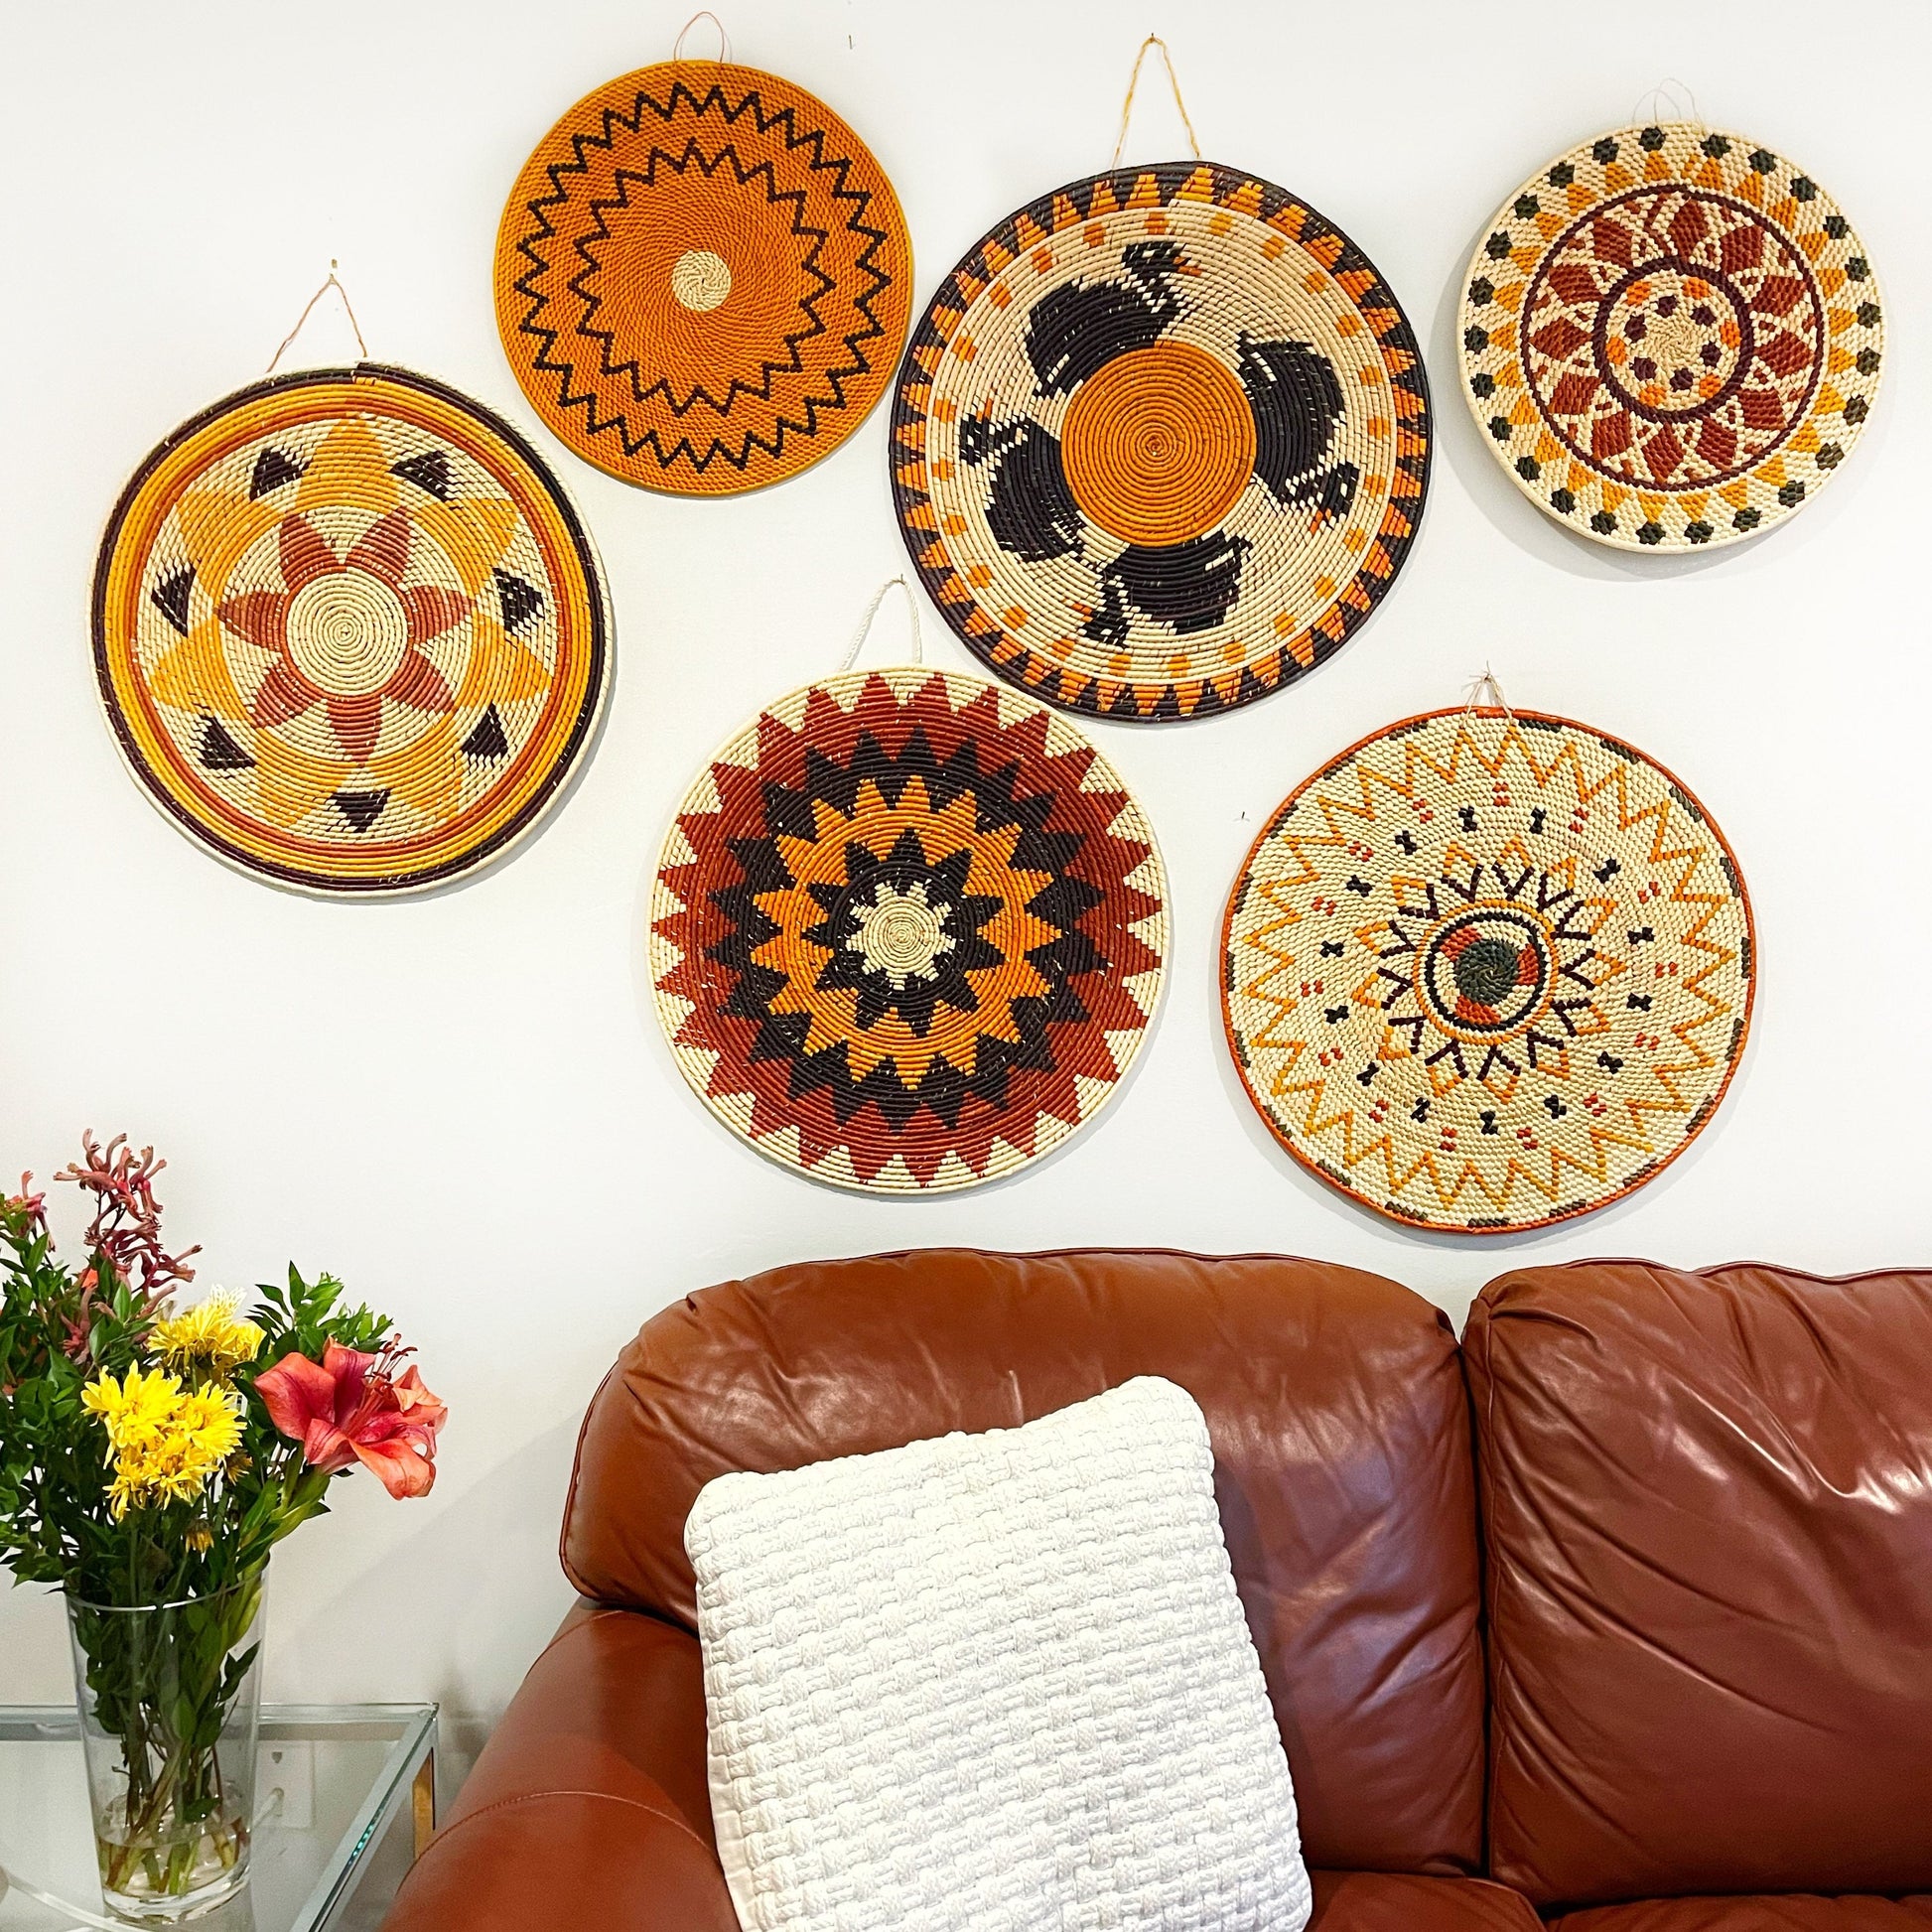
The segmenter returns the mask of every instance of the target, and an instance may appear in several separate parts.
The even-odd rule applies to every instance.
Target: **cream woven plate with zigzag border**
[[[1293,792],[1255,843],[1230,898],[1225,923],[1224,1015],[1230,1045],[1251,1099],[1296,1160],[1361,1202],[1397,1219],[1449,1232],[1495,1232],[1537,1227],[1601,1207],[1652,1178],[1710,1122],[1743,1051],[1755,975],[1751,914],[1738,867],[1718,828],[1679,780],[1632,749],[1587,726],[1539,713],[1453,710],[1408,720],[1351,748]]]

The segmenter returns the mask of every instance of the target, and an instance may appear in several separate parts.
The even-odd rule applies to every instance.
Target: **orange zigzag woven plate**
[[[996,1179],[1042,1157],[1091,1120],[1116,1092],[1152,1025],[1169,941],[1164,880],[1151,829],[1119,778],[1075,727],[1026,697],[972,676],[912,668],[839,674],[773,703],[715,757],[683,802],[662,854],[653,894],[652,962],[659,1016],[683,1076],[721,1122],[771,1159],[822,1180],[884,1194],[947,1190]]]
[[[1337,650],[1385,594],[1408,553],[1426,492],[1432,436],[1426,378],[1414,333],[1375,267],[1330,223],[1278,188],[1224,167],[1192,162],[1115,171],[1073,184],[1018,212],[976,245],[941,286],[913,337],[896,398],[892,449],[901,532],[927,588],[963,641],[1001,676],[1068,709],[1131,720],[1182,718],[1242,704],[1278,689]]]
[[[499,228],[494,277],[498,330],[516,377],[547,426],[579,456],[623,481],[666,492],[703,495],[743,491],[786,479],[828,454],[861,424],[889,384],[908,322],[912,265],[906,225],[889,179],[856,133],[821,101],[786,80],[751,68],[689,61],[658,65],[617,78],[579,101],[546,135],[517,177]]]
[[[221,859],[281,883],[331,895],[392,894],[429,887],[500,855],[533,827],[588,750],[609,680],[611,622],[593,547],[564,491],[517,433],[461,394],[414,372],[369,364],[291,374],[238,391],[181,428],[146,460],[117,504],[101,548],[92,608],[99,694],[123,755],[158,806]]]
[[[1395,1219],[1459,1233],[1535,1228],[1600,1207],[1641,1185],[1682,1151],[1715,1113],[1742,1053],[1755,979],[1750,907],[1735,861],[1716,825],[1671,773],[1591,727],[1536,713],[1481,710],[1414,717],[1354,746],[1292,794],[1254,844],[1226,909],[1223,1002],[1227,1036],[1248,1093],[1285,1149],[1323,1179]]]

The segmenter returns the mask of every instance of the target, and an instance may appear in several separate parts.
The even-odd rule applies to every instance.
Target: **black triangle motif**
[[[196,567],[191,564],[179,569],[158,583],[151,592],[151,603],[182,635],[186,636],[190,630],[189,616],[191,592],[196,578]]]
[[[496,706],[492,702],[485,709],[473,731],[460,748],[472,759],[497,759],[507,755],[509,746]]]
[[[339,791],[333,794],[333,801],[346,822],[358,833],[366,831],[381,814],[391,794],[388,789],[371,791]]]
[[[234,770],[252,768],[256,761],[247,754],[218,720],[210,717],[206,719],[199,756],[204,767],[212,770]]]
[[[514,635],[541,614],[543,607],[542,593],[520,577],[499,568],[492,572],[498,591],[504,628]]]
[[[452,487],[449,459],[447,453],[439,449],[430,449],[392,465],[392,474],[414,483],[428,493],[443,501],[451,499]]]
[[[249,492],[251,500],[257,499],[303,475],[307,467],[273,446],[267,446],[260,451],[253,468]]]

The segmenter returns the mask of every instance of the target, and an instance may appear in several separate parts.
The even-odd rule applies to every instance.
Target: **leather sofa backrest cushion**
[[[1932,1888],[1932,1275],[1897,1273],[1829,1280],[1747,1264],[1691,1274],[1631,1262],[1516,1271],[1482,1292],[1463,1337],[1478,1430],[1491,1663],[1490,1857],[1493,1873],[1544,1906],[1677,1893],[1900,1892]]]
[[[774,1470],[958,1431],[1014,1426],[1147,1373],[1179,1383],[1202,1406],[1215,1455],[1217,1499],[1234,1572],[1294,1775],[1311,1865],[1452,1873],[1479,1863],[1483,1707],[1472,1465],[1461,1368],[1448,1318],[1403,1287],[1355,1270],[1270,1257],[1210,1259],[1168,1253],[1085,1251],[1024,1256],[933,1250],[791,1267],[700,1292],[654,1315],[621,1357],[587,1415],[564,1530],[564,1567],[584,1593],[695,1626],[694,1585],[681,1534],[699,1487],[727,1469]]]

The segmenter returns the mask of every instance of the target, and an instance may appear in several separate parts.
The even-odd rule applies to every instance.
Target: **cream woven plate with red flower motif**
[[[163,811],[221,858],[279,882],[322,893],[359,895],[418,891],[497,856],[531,829],[588,748],[609,679],[610,618],[590,538],[558,484],[517,433],[466,398],[418,374],[369,364],[277,377],[223,400],[169,438],[141,467],[117,505],[102,546],[93,604],[96,666],[103,704],[127,761]]]
[[[1883,317],[1867,252],[1836,205],[1801,168],[1742,136],[1678,122],[1626,127],[1580,145],[1529,180],[1496,216],[1471,261],[1460,314],[1464,390],[1500,461],[1536,504],[1585,536],[1615,546],[1671,552],[1733,541],[1766,528],[1812,499],[1851,452],[1875,397],[1883,351]]]

